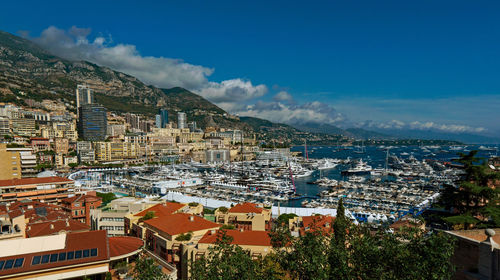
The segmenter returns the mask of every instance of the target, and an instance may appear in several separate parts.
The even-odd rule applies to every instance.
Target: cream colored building
[[[233,225],[235,228],[244,230],[261,231],[269,230],[271,226],[270,224],[271,216],[271,210],[263,208],[263,206],[252,203],[242,203],[234,206],[229,209],[223,207],[219,208],[215,211],[216,222],[228,225]]]

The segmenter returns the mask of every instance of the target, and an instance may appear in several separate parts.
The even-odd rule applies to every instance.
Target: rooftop
[[[117,237],[109,237],[109,244],[110,256],[113,257],[129,254],[140,249],[144,244],[143,240],[140,239],[135,237],[124,236],[121,236]]]
[[[31,185],[40,184],[61,183],[66,183],[73,182],[72,180],[65,178],[56,176],[54,177],[32,178],[15,179],[1,180],[0,181],[0,187],[11,186]]]
[[[69,232],[86,231],[90,230],[90,227],[83,223],[70,219],[66,220],[62,220],[50,221],[34,223],[29,224],[26,230],[26,235],[31,238],[33,237],[50,235],[58,233],[62,231]]]
[[[247,203],[238,204],[231,208],[229,210],[230,213],[262,213],[263,209],[257,206],[257,204],[246,202]]]
[[[486,241],[487,237],[484,229],[475,229],[473,230],[461,230],[447,231],[450,233],[458,236],[463,237],[474,240],[480,242]],[[500,244],[500,228],[494,228],[495,233],[497,233],[493,236],[493,240],[497,243]]]
[[[178,203],[174,202],[166,202],[163,204],[158,204],[144,210],[134,215],[134,216],[138,217],[142,217],[146,215],[149,212],[154,212],[156,218],[157,217],[161,217],[165,216],[170,215],[175,212],[184,207],[185,207],[185,204]]]
[[[231,244],[240,245],[263,246],[271,246],[271,241],[268,232],[264,231],[249,231],[229,230],[225,230],[227,236],[230,236],[232,239]],[[217,239],[223,236],[223,230],[218,230],[214,233],[209,231],[200,239],[198,243],[205,243],[212,244],[216,243]]]
[[[144,223],[149,225],[172,236],[183,233],[191,232],[208,229],[219,228],[220,226],[219,224],[209,221],[197,216],[183,213],[178,213],[156,218],[151,219],[144,222]]]

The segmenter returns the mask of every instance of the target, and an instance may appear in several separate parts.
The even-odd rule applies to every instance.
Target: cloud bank
[[[405,122],[397,120],[393,120],[388,122],[383,122],[367,121],[357,124],[358,127],[369,129],[378,129],[389,130],[393,129],[398,130],[402,130],[406,129],[413,130],[422,130],[420,131],[429,130],[458,134],[459,133],[482,133],[486,131],[486,128],[482,127],[474,127],[466,125],[454,124],[441,124],[433,122],[423,122],[417,121],[409,122]]]
[[[69,60],[84,60],[135,76],[145,83],[164,88],[181,87],[191,90],[216,103],[234,100],[240,102],[263,96],[267,91],[267,87],[263,85],[255,85],[250,81],[238,78],[219,82],[208,81],[208,77],[214,73],[213,68],[190,64],[180,59],[162,57],[142,56],[134,45],[126,44],[113,44],[111,37],[98,36],[90,40],[91,29],[74,27],[65,30],[52,26],[44,30],[39,37],[30,39],[54,54]]]

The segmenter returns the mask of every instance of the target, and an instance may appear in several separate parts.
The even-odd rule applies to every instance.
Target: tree
[[[134,279],[139,280],[164,280],[171,278],[167,275],[163,274],[161,267],[155,263],[153,259],[149,258],[139,258],[136,262],[133,271],[133,275]]]
[[[330,272],[329,279],[347,279],[347,277],[350,273],[350,269],[348,262],[348,258],[346,244],[347,232],[347,228],[349,225],[349,220],[345,216],[345,210],[343,204],[343,199],[341,198],[338,203],[336,217],[332,227],[334,231],[333,236],[330,241],[330,245],[329,252],[328,261],[330,268]]]
[[[500,226],[500,188],[490,185],[495,183],[496,180],[500,179],[500,174],[491,171],[487,165],[486,160],[476,157],[478,151],[472,151],[467,154],[461,153],[458,161],[463,164],[465,173],[462,179],[458,183],[458,188],[450,185],[446,186],[440,201],[444,206],[455,215],[443,218],[444,221],[458,229],[464,228],[475,227],[483,228],[488,227],[496,227]]]
[[[151,219],[155,217],[155,215],[154,211],[148,211],[143,217],[138,220],[142,222],[150,219]]]

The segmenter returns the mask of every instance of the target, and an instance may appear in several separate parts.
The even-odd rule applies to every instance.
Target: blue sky
[[[30,37],[64,57],[83,58],[139,76],[143,81],[161,86],[175,85],[176,81],[233,112],[258,115],[282,122],[318,121],[347,126],[370,120],[382,125],[394,120],[408,124],[417,122],[435,129],[469,127],[471,132],[500,135],[500,50],[500,1],[372,1],[361,1],[89,1],[74,3],[67,1],[52,1],[48,4],[40,1],[5,2],[0,11],[0,29],[13,33],[29,31]],[[166,81],[146,75],[142,76],[136,71],[152,71],[164,60],[148,60],[150,68],[134,69],[110,60],[102,53],[119,52],[117,46],[135,47],[126,53],[138,57],[180,59],[195,72],[194,82],[188,82],[189,76],[176,72],[182,62],[166,61],[174,66],[163,71],[179,78]],[[83,37],[99,54],[89,53],[88,48],[78,56],[73,56]],[[57,44],[61,37],[75,40],[71,50]],[[103,37],[105,44],[97,46],[94,39]],[[73,26],[91,30],[71,32]],[[275,98],[278,92],[286,92],[286,98]],[[43,34],[50,26],[54,28]]]

